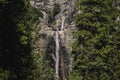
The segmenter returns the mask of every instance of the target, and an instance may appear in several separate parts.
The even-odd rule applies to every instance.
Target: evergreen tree
[[[77,30],[73,35],[76,40],[73,44],[73,48],[72,55],[74,55],[74,65],[73,70],[70,75],[70,80],[119,80],[120,78],[119,74],[120,72],[120,52],[119,48],[120,42],[119,38],[120,39],[119,35],[120,29],[119,21],[116,21],[116,19],[119,15],[120,17],[119,11],[113,4],[114,0],[78,0],[77,7],[79,8],[80,12],[76,17],[76,22]]]
[[[32,50],[32,53],[31,53],[33,60],[33,65],[32,63],[33,69],[31,70],[32,72],[31,76],[30,74],[28,80],[53,80],[54,79],[54,75],[53,66],[51,69],[51,63],[49,59],[47,58],[48,54],[45,52],[48,50],[43,50],[45,49],[41,48],[41,43],[40,45],[39,41],[41,37],[41,34],[40,36],[39,31],[41,26],[37,26],[35,22],[33,26],[34,26],[32,33],[31,31],[32,35],[32,39],[31,43],[32,47],[31,46]]]
[[[31,54],[32,52],[32,48],[31,50],[32,45],[31,44],[32,40],[32,36],[31,32],[33,32],[33,22],[34,24],[37,20],[37,17],[42,15],[37,15],[39,14],[34,8],[33,9],[29,3],[29,0],[1,0],[0,3],[0,80],[29,80],[29,76],[32,75],[32,70],[34,66],[33,63],[33,58]]]

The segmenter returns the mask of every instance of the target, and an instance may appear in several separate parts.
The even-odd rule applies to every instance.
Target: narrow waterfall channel
[[[56,78],[60,77],[59,76],[59,68],[60,56],[59,50],[60,50],[59,37],[59,31],[57,31],[55,32],[55,36],[56,48],[56,62],[55,66],[56,72]],[[61,31],[63,31],[64,30],[65,18],[63,15],[62,20]]]
[[[65,22],[65,17],[63,15],[62,20],[61,31],[63,31]]]
[[[56,71],[56,76],[58,79],[59,75],[59,35],[57,30],[55,33],[56,34],[55,38],[56,44],[56,67],[55,65]]]

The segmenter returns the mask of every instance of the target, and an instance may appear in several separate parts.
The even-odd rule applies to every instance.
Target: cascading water
[[[65,18],[63,15],[62,20],[61,31],[63,31],[64,30]]]
[[[60,47],[59,49],[59,31],[57,31],[55,32],[55,36],[56,48],[56,63],[55,67],[56,71],[56,76],[58,79],[59,75],[59,63],[60,59],[58,58],[60,58],[59,51]],[[64,29],[65,17],[63,15],[62,20],[61,31],[65,30]]]
[[[55,38],[56,44],[56,67],[55,65],[56,71],[56,76],[58,79],[59,75],[59,35],[57,31],[54,33],[56,34]]]

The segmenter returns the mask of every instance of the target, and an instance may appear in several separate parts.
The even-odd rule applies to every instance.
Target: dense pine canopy
[[[31,55],[32,50],[31,47],[32,47],[31,42],[32,37],[31,35],[31,31],[35,28],[31,26],[37,21],[37,19],[38,15],[36,14],[34,9],[33,9],[29,3],[29,0],[0,0],[0,80],[28,80],[29,77],[32,73],[33,63],[33,59]]]
[[[73,48],[72,55],[74,55],[74,67],[73,71],[70,76],[70,77],[74,77],[70,80],[119,80],[120,78],[119,73],[120,75],[120,49],[119,51],[120,45],[120,39],[119,35],[120,31],[120,21],[117,21],[117,17],[120,16],[120,12],[113,3],[116,3],[112,1],[114,0],[78,0],[78,1],[77,5],[80,12],[76,17],[76,22],[77,30],[73,35],[76,39],[76,40],[73,44]],[[76,79],[73,78],[75,77]]]

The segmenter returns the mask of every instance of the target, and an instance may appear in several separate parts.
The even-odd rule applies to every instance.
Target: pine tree
[[[34,24],[37,20],[38,15],[35,9],[31,7],[30,3],[29,5],[29,0],[1,0],[0,3],[0,80],[28,80],[29,76],[32,74],[32,70],[34,66],[33,65],[33,58],[31,54],[32,52],[31,46],[32,48],[31,42],[32,36],[31,32],[33,31],[33,22]]]
[[[73,48],[72,55],[74,55],[74,66],[73,70],[70,75],[70,80],[116,80],[120,79],[119,72],[120,74],[120,59],[119,61],[120,56],[120,52],[119,48],[120,42],[119,38],[120,39],[119,35],[120,29],[119,21],[116,21],[116,19],[119,15],[119,11],[113,4],[114,0],[78,0],[77,7],[79,8],[79,12],[80,12],[76,17],[76,22],[77,30],[73,35],[76,40],[73,44]],[[72,78],[73,77],[75,78]]]

